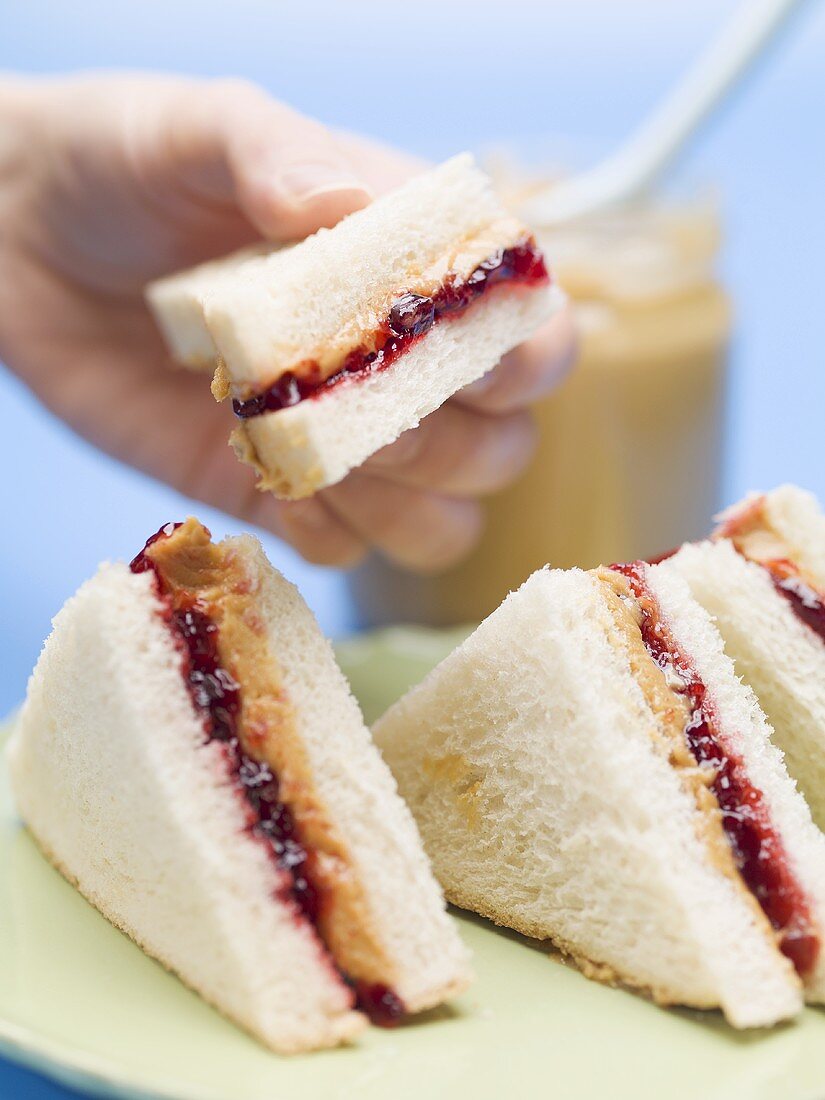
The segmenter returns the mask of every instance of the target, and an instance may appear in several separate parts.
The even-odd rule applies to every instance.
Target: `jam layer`
[[[806,895],[792,872],[781,838],[772,825],[769,812],[761,791],[750,782],[744,763],[723,741],[712,701],[705,685],[687,656],[681,651],[661,617],[657,603],[647,584],[644,562],[610,566],[626,577],[642,611],[641,633],[644,645],[650,655],[662,669],[672,673],[676,691],[686,697],[692,715],[684,730],[686,741],[697,764],[713,768],[714,777],[710,786],[722,812],[722,824],[742,879],[776,931],[780,948],[803,977],[811,972],[817,961],[820,946]]]
[[[769,574],[777,592],[787,600],[796,616],[825,643],[825,601],[820,593],[802,578],[795,563],[788,559],[775,559],[758,563]]]
[[[301,364],[300,371],[283,373],[268,389],[244,399],[233,399],[233,410],[239,418],[246,419],[295,405],[306,399],[321,396],[345,381],[355,381],[387,368],[440,321],[461,315],[481,296],[493,287],[504,283],[537,286],[548,282],[549,276],[542,254],[532,237],[525,237],[509,248],[499,250],[480,264],[465,278],[460,279],[452,272],[432,297],[408,292],[394,302],[385,321],[369,342],[358,346],[347,355],[341,367],[331,376],[323,377],[319,363],[311,360]]]
[[[221,742],[228,770],[248,805],[252,832],[264,843],[282,875],[278,896],[282,902],[294,905],[297,912],[318,930],[321,893],[313,879],[312,852],[303,843],[294,817],[288,805],[280,798],[278,777],[266,762],[256,759],[243,749],[239,734],[241,707],[241,686],[222,664],[218,646],[219,628],[197,600],[173,598],[160,570],[147,552],[158,540],[170,537],[182,524],[168,523],[152,536],[129,566],[134,573],[153,572],[164,615],[182,658],[182,670],[192,703],[203,724],[207,740]],[[392,990],[383,984],[354,981],[339,970],[340,976],[354,991],[358,1005],[376,1025],[391,1026],[400,1021],[405,1013],[403,1003]]]

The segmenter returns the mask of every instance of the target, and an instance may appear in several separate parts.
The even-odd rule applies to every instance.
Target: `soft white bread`
[[[527,232],[501,205],[488,178],[465,153],[422,175],[344,219],[331,230],[321,230],[283,254],[272,256],[204,296],[204,315],[223,367],[220,391],[243,399],[310,361],[320,364],[326,377],[340,366],[346,355],[385,326],[393,301],[408,291],[431,293],[451,271],[466,278],[479,263],[520,240]],[[493,287],[460,318],[439,321],[392,365],[372,376],[346,382],[295,407],[276,410],[242,421],[233,438],[238,453],[263,475],[258,486],[289,498],[303,497],[342,478],[351,469],[443,403],[449,396],[493,367],[502,354],[524,339],[559,307],[564,297],[556,287],[515,285]]]
[[[195,715],[181,673],[180,656],[159,613],[149,574],[134,576],[124,564],[104,566],[61,610],[30,682],[27,700],[9,748],[10,775],[19,811],[48,859],[111,921],[217,1008],[276,1050],[287,1052],[333,1045],[356,1035],[365,1024],[310,928],[275,898],[280,878],[263,847],[249,838],[244,805],[229,785],[218,742],[205,745],[202,722]]]
[[[466,315],[436,327],[386,370],[341,386],[319,399],[303,401],[294,406],[239,422],[231,438],[240,456],[255,466],[260,475],[259,487],[291,499],[304,497],[339,481],[374,452],[420,422],[459,389],[478,378],[547,317],[547,298],[534,294],[505,293],[477,302]],[[548,295],[555,304],[561,302],[561,291],[553,287]]]
[[[765,1025],[793,1015],[801,1006],[800,986],[790,963],[778,952],[766,921],[735,875],[729,875],[711,859],[696,804],[669,761],[653,715],[631,670],[628,653],[611,637],[612,621],[600,582],[591,573],[539,570],[418,686],[396,703],[375,726],[375,736],[419,822],[425,845],[450,900],[529,935],[551,938],[598,974],[646,989],[663,1002],[706,1007],[721,1006],[730,1022],[741,1027]]]
[[[225,1013],[280,1052],[335,1044],[359,1032],[364,1018],[351,1010],[351,996],[310,925],[276,897],[279,873],[263,847],[250,835],[244,803],[230,780],[218,742],[207,743],[183,682],[179,653],[161,616],[149,573],[135,576],[123,565],[105,566],[60,613],[31,681],[28,699],[10,750],[12,781],[21,814],[46,854],[106,916]],[[410,1013],[432,1006],[464,988],[469,980],[468,958],[428,865],[414,822],[372,740],[329,646],[296,589],[270,567],[257,541],[247,537],[225,543],[242,556],[269,645],[278,658],[284,693],[294,712],[295,730],[320,802],[350,853],[347,874],[357,878],[364,901],[364,919],[380,949],[380,980],[396,993]]]
[[[672,558],[648,570],[649,584],[663,614],[669,622],[711,696],[728,744],[744,760],[750,782],[761,791],[773,825],[778,832],[795,875],[811,903],[817,933],[825,948],[825,835],[814,824],[809,807],[786,768],[782,753],[772,740],[773,732],[750,685],[739,680],[731,656],[725,652],[723,640],[706,610],[695,600],[680,568]],[[806,998],[814,1002],[825,1002],[825,950],[821,950],[814,970],[805,980]]]
[[[209,261],[154,281],[146,287],[146,300],[173,359],[179,364],[199,370],[214,370],[216,363],[216,350],[205,321],[203,310],[203,295],[218,288],[224,279],[237,277],[249,264],[274,251],[274,246],[267,242],[262,242],[213,261]]]
[[[777,593],[768,571],[738,554],[727,540],[686,545],[667,563],[686,580],[695,599],[711,614],[740,675],[753,688],[774,732],[774,741],[784,752],[786,766],[805,796],[816,824],[825,829],[825,647],[819,637],[797,617],[788,601]]]

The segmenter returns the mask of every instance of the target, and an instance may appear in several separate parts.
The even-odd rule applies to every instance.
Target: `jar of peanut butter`
[[[531,466],[516,484],[485,502],[487,525],[481,543],[468,559],[439,576],[418,577],[374,558],[352,574],[349,582],[359,620],[365,625],[407,622],[447,625],[479,621],[539,566],[581,567],[658,555],[686,540],[704,535],[719,501],[726,361],[731,320],[729,300],[711,272],[719,241],[718,220],[711,204],[638,205],[539,235],[554,274],[573,301],[580,337],[580,356],[574,371],[555,393],[535,407],[541,438]]]

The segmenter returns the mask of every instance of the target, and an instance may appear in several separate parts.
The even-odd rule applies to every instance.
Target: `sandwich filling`
[[[801,978],[812,972],[818,957],[820,945],[809,900],[794,871],[763,794],[748,778],[745,762],[735,750],[721,728],[712,696],[690,659],[674,637],[646,580],[646,562],[610,566],[612,571],[626,578],[645,650],[665,676],[675,713],[682,719],[684,741],[692,757],[705,776],[708,789],[720,811],[722,826],[739,874],[773,928],[781,951],[790,959]]]
[[[713,537],[727,538],[741,555],[767,572],[778,594],[786,600],[798,618],[825,643],[825,593],[814,578],[797,562],[795,550],[771,521],[765,495],[760,495],[725,517]]]
[[[278,871],[277,900],[291,909],[295,920],[308,924],[318,941],[318,949],[342,982],[352,989],[352,1000],[376,1023],[387,1026],[397,1023],[406,1012],[397,993],[377,978],[388,971],[382,948],[372,934],[365,904],[343,842],[314,789],[311,772],[295,733],[295,715],[256,606],[255,584],[239,553],[211,542],[209,531],[191,517],[185,524],[167,524],[151,537],[130,565],[134,573],[152,572],[162,613],[181,658],[181,671],[195,711],[202,722],[206,743],[220,742],[229,780],[243,802],[249,835],[264,846]]]
[[[361,341],[344,351],[302,361],[261,390],[233,396],[233,410],[238,418],[247,419],[295,405],[306,399],[319,397],[343,383],[361,380],[387,368],[438,324],[462,315],[480,298],[496,287],[511,286],[533,287],[548,284],[549,276],[542,254],[532,236],[524,235],[508,247],[495,249],[463,275],[454,267],[422,276],[415,288],[399,293],[390,304],[386,314],[373,331],[362,335]],[[228,396],[231,387],[224,367],[218,368],[212,390],[218,399]]]

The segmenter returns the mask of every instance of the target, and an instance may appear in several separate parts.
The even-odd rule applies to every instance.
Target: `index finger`
[[[413,176],[427,170],[431,164],[407,152],[353,132],[339,130],[334,132],[336,142],[341,152],[369,185],[376,196],[400,186]]]

